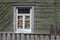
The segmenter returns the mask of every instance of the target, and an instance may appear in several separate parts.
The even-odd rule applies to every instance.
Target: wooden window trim
[[[13,8],[14,11],[13,14],[14,16],[13,16],[14,19],[13,19],[13,24],[14,26],[13,26],[14,32],[16,32],[16,33],[32,33],[32,30],[34,30],[34,6],[15,6]],[[23,32],[20,32],[19,31],[18,32],[16,31],[17,30],[17,24],[16,23],[17,23],[17,19],[19,19],[17,18],[18,15],[16,14],[17,12],[16,12],[16,7],[31,7],[31,10],[30,10],[30,20],[31,22],[30,22],[30,25],[31,27],[30,27],[30,30],[29,29],[24,29],[24,31]],[[23,29],[18,29],[18,30],[23,30]],[[29,14],[25,14],[25,15],[29,15]],[[25,21],[25,19],[22,20]],[[23,14],[21,14],[22,16]],[[23,17],[24,18],[24,16]],[[24,22],[23,23],[24,24]],[[17,16],[16,15],[17,15]],[[24,26],[24,25],[23,25]],[[27,31],[28,30],[28,31]],[[25,31],[25,32],[24,32]]]

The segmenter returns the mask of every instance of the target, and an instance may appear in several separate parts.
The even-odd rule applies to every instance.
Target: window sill
[[[32,33],[30,29],[17,29],[16,33]]]

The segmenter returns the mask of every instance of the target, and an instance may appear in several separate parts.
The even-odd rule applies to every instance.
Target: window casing
[[[14,6],[14,31],[17,33],[32,33],[32,31],[34,28],[34,7],[32,6]]]

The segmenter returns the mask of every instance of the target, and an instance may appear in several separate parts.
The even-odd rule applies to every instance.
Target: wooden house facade
[[[34,15],[33,20],[34,18],[33,24],[34,22],[34,28],[32,32],[33,33],[38,33],[45,34],[46,32],[46,34],[50,33],[50,29],[51,25],[50,27],[51,24],[54,25],[55,28],[57,24],[57,29],[59,29],[60,27],[59,28],[60,24],[60,4],[59,0],[0,0],[0,32],[14,32],[14,9],[13,9],[15,5],[19,6],[24,5],[22,6],[26,5],[30,6],[34,6]],[[33,10],[32,9],[32,11],[33,11]]]

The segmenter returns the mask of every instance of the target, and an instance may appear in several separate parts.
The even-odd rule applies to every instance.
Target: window
[[[34,26],[34,21],[33,23],[34,19],[34,7],[30,6],[32,7],[28,6],[14,6],[14,31],[17,33],[31,33]]]

